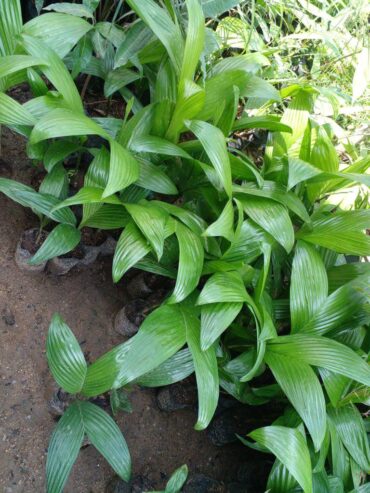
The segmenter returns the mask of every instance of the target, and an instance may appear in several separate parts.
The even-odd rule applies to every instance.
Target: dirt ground
[[[110,274],[111,259],[101,260],[91,267],[59,278],[44,274],[31,274],[20,271],[14,263],[14,252],[18,239],[24,230],[37,224],[37,219],[27,210],[0,194],[0,445],[0,493],[40,493],[45,490],[44,471],[48,441],[55,422],[48,410],[48,403],[53,391],[53,382],[47,366],[45,354],[45,343],[48,325],[53,313],[59,312],[74,331],[85,352],[90,353],[91,361],[123,340],[112,330],[112,321],[115,314],[123,305],[126,297],[124,285],[114,286]],[[148,475],[157,488],[163,488],[166,479],[180,464],[187,463],[191,472],[206,474],[216,479],[229,481],[234,478],[239,465],[248,459],[249,450],[238,443],[219,448],[211,444],[206,433],[192,430],[197,417],[194,410],[183,410],[169,414],[159,410],[155,401],[155,390],[136,388],[131,395],[134,413],[121,416],[118,421],[131,451],[134,474]],[[82,449],[65,491],[69,493],[103,493],[107,482],[114,474],[105,461],[92,446]],[[33,170],[24,153],[24,143],[21,138],[3,129],[3,157],[10,166],[0,164],[0,176],[11,177],[29,184]]]

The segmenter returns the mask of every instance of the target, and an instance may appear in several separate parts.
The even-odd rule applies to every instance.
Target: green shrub
[[[199,405],[196,429],[206,429],[215,412],[220,388],[243,403],[254,406],[284,400],[287,410],[270,426],[254,430],[245,444],[277,456],[266,487],[274,492],[358,491],[370,466],[370,453],[364,422],[356,404],[368,404],[370,382],[368,325],[369,321],[369,264],[360,260],[370,253],[370,239],[366,232],[370,216],[366,201],[355,207],[355,200],[345,207],[335,199],[338,192],[352,192],[358,183],[369,187],[368,156],[341,164],[329,125],[319,125],[313,114],[314,103],[320,92],[315,86],[299,83],[278,90],[261,77],[267,58],[256,52],[220,58],[198,0],[186,0],[187,13],[167,2],[163,8],[152,0],[128,0],[140,20],[129,27],[117,51],[108,28],[112,52],[97,63],[115,63],[103,78],[115,93],[129,83],[128,71],[138,74],[138,96],[130,97],[123,118],[89,118],[69,70],[72,50],[89,31],[97,32],[97,26],[75,17],[73,34],[56,30],[72,19],[65,14],[45,14],[22,27],[13,22],[14,35],[21,33],[19,43],[4,50],[0,68],[4,91],[27,76],[27,67],[35,67],[55,88],[21,105],[4,93],[0,93],[0,122],[29,137],[29,149],[41,149],[41,159],[52,156],[45,166],[54,187],[62,180],[53,176],[67,154],[58,151],[86,145],[86,135],[97,135],[105,141],[99,148],[87,148],[93,157],[79,192],[67,199],[44,190],[37,192],[12,180],[0,179],[0,190],[19,203],[59,223],[36,255],[38,263],[75,246],[80,228],[122,229],[113,260],[113,279],[117,283],[132,266],[177,280],[173,292],[143,323],[137,335],[108,352],[88,367],[81,359],[80,349],[63,342],[69,331],[57,316],[49,328],[56,347],[47,354],[55,380],[67,391],[88,398],[131,384],[162,387],[196,373]],[[238,132],[252,129],[268,129],[262,164],[256,165],[237,145]],[[63,454],[54,446],[49,449],[49,461],[68,472],[72,454]],[[82,204],[82,220],[79,225],[71,207]],[[267,384],[261,386],[256,378],[265,373]],[[50,492],[62,491],[62,480]],[[252,101],[257,114],[248,111]],[[136,38],[136,29],[144,31]],[[55,27],[51,34],[46,25]]]

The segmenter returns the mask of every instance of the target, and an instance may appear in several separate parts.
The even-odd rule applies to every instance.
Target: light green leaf
[[[69,206],[83,204],[88,204],[103,203],[119,205],[123,207],[122,203],[116,195],[113,195],[103,198],[103,194],[104,190],[101,188],[83,186],[74,196],[70,197],[57,205],[53,210],[57,210]]]
[[[130,143],[130,149],[139,152],[159,154],[182,157],[186,159],[192,159],[190,155],[180,147],[165,139],[159,137],[148,135],[140,135],[132,139]]]
[[[71,16],[93,18],[93,13],[89,8],[82,4],[69,3],[65,2],[60,3],[56,3],[50,4],[46,7],[45,6],[43,10],[53,11],[66,14],[70,14]]]
[[[33,116],[26,108],[10,97],[0,91],[0,124],[11,125],[19,125],[32,126],[37,122]]]
[[[112,195],[116,192],[125,188],[136,181],[139,176],[139,165],[137,161],[127,149],[123,148],[120,144],[113,140],[110,140],[111,156],[108,182],[103,194],[103,198]]]
[[[59,13],[47,13],[32,19],[23,26],[22,32],[27,35],[39,38],[62,59],[69,53],[75,44],[89,31],[93,28],[93,25],[82,19],[71,15]]]
[[[205,25],[203,13],[200,5],[199,0],[186,0],[186,5],[188,13],[188,26],[182,65],[180,76],[180,82],[186,80],[193,80],[196,69],[202,52],[204,47],[205,35]]]
[[[250,196],[242,200],[241,200],[244,210],[248,216],[280,243],[288,253],[290,252],[293,247],[294,241],[294,231],[292,223],[288,213],[286,207],[275,201],[260,197]]]
[[[211,346],[207,350],[203,351],[200,344],[200,324],[198,319],[194,314],[191,309],[187,309],[184,313],[186,329],[186,340],[193,358],[198,391],[198,419],[194,429],[203,430],[208,426],[213,416],[218,403],[219,389],[219,382],[217,362],[215,347]]]
[[[85,432],[88,438],[94,446],[105,458],[119,477],[125,481],[129,481],[131,473],[131,460],[129,451],[125,440],[118,426],[108,414],[99,407],[87,401],[79,401],[78,404],[82,419]]]
[[[176,221],[176,234],[179,245],[179,262],[178,273],[175,287],[173,293],[167,301],[169,303],[178,303],[186,298],[196,287],[199,281],[203,269],[204,251],[200,238],[187,227]]]
[[[272,352],[267,351],[265,355],[265,359],[278,383],[302,419],[311,435],[316,451],[320,450],[326,431],[326,410],[325,399],[318,379],[311,367],[307,363],[301,362],[298,358],[294,358],[275,354]]]
[[[300,240],[297,244],[293,261],[291,278],[290,295],[291,332],[299,332],[321,307],[328,295],[328,281],[324,263],[319,253],[310,245]]]
[[[69,142],[63,139],[51,143],[45,153],[43,160],[44,167],[49,173],[53,168],[54,166],[60,162],[64,161],[65,158],[77,151],[81,148],[80,144],[72,142]]]
[[[322,367],[345,376],[358,382],[369,385],[370,381],[370,367],[365,361],[352,350],[346,346],[334,340],[329,339],[325,337],[302,334],[294,334],[296,335],[282,336],[268,340],[268,351],[294,358],[299,358],[300,361],[314,366]]]
[[[41,58],[37,58],[26,55],[8,55],[10,56],[5,56],[1,58],[0,71],[0,78],[1,78],[26,68],[38,65],[44,65],[47,63]]]
[[[239,119],[235,121],[233,127],[233,131],[258,128],[274,131],[292,133],[291,127],[285,124],[280,122],[280,117],[276,115],[268,115],[264,116],[243,116]]]
[[[168,195],[176,195],[178,191],[175,185],[167,175],[161,168],[144,159],[140,157],[138,160],[140,171],[139,177],[137,181],[136,180],[136,185],[155,192]]]
[[[214,274],[208,279],[199,296],[196,304],[202,305],[211,303],[238,302],[247,302],[250,298],[247,292],[242,279],[238,272],[220,272]]]
[[[73,226],[66,224],[59,224],[53,229],[35,255],[30,259],[29,264],[32,265],[36,265],[69,252],[73,250],[77,246],[81,238],[81,232]]]
[[[190,131],[194,133],[201,143],[211,162],[214,167],[219,178],[228,196],[231,196],[232,192],[231,172],[230,163],[226,147],[224,135],[217,127],[203,121],[194,120],[185,122]]]
[[[237,316],[241,310],[243,305],[241,302],[226,302],[222,303],[213,303],[201,306],[201,350],[207,350],[230,325]]]
[[[302,434],[298,429],[288,428],[281,426],[268,426],[254,431],[248,435],[259,444],[267,448],[280,460],[303,489],[304,493],[313,493],[312,484],[312,476],[311,461],[306,442]]]
[[[241,3],[241,0],[201,0],[201,3],[204,14],[207,17],[212,17],[214,18],[236,6]]]
[[[47,493],[62,493],[73,465],[77,458],[83,441],[84,433],[84,428],[78,402],[71,404],[58,422],[54,430],[49,443],[46,466],[46,471]]]
[[[80,391],[83,386],[87,370],[87,365],[82,351],[77,340],[71,330],[58,314],[54,314],[49,329],[47,339],[47,348],[46,352],[49,366],[52,373],[57,383],[61,387],[67,392],[74,394]]]
[[[221,236],[227,239],[231,242],[234,238],[234,231],[233,227],[234,221],[234,214],[233,205],[231,199],[226,204],[223,210],[217,220],[209,226],[204,233],[204,236]]]
[[[194,368],[193,359],[188,348],[179,351],[153,370],[146,374],[140,377],[136,383],[139,385],[146,387],[157,387],[169,385],[175,383],[184,379],[194,372]]]
[[[125,272],[132,267],[148,253],[151,249],[149,245],[137,227],[133,222],[129,222],[119,238],[113,260],[112,273],[113,281],[117,282],[121,279]]]
[[[165,236],[165,228],[168,216],[163,210],[150,203],[146,204],[124,204],[127,210],[138,227],[149,242],[157,256],[158,261],[162,258]]]
[[[183,465],[175,471],[171,476],[168,482],[167,483],[164,493],[178,493],[182,490],[181,489],[185,483],[188,475],[188,469],[187,465]]]

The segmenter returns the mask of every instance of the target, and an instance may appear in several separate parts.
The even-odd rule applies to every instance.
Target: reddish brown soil
[[[59,312],[74,331],[83,348],[92,361],[122,340],[112,329],[113,317],[126,301],[124,287],[113,285],[110,274],[111,259],[102,260],[85,270],[71,273],[63,278],[44,274],[31,274],[20,271],[13,260],[16,244],[24,230],[37,225],[37,219],[27,210],[0,194],[0,421],[0,493],[40,493],[45,490],[44,473],[48,441],[55,423],[48,410],[48,403],[54,387],[45,359],[45,343],[48,325],[53,313]],[[134,413],[118,417],[118,422],[127,440],[133,459],[133,474],[147,474],[161,490],[164,485],[164,478],[185,462],[193,473],[204,473],[221,480],[231,481],[239,464],[248,458],[249,450],[238,444],[219,448],[212,446],[205,433],[192,430],[196,419],[194,410],[183,410],[170,414],[160,411],[155,402],[155,390],[142,390],[135,388],[131,395]],[[103,493],[106,484],[114,473],[93,446],[82,449],[65,491],[69,493]],[[11,166],[11,173],[7,168],[7,175],[29,184],[32,170],[23,152],[24,144],[23,139],[3,130],[3,157]]]

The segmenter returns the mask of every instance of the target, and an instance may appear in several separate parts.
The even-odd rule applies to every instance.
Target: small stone
[[[183,493],[226,493],[227,491],[225,486],[220,482],[206,476],[202,474],[197,474],[189,478],[186,484],[183,488]]]
[[[126,337],[130,337],[136,334],[139,328],[145,317],[144,312],[147,304],[144,300],[138,299],[125,305],[117,314],[115,318],[114,325],[115,330],[120,334]]]
[[[53,394],[52,398],[48,402],[49,411],[55,418],[62,416],[73,398],[69,394],[65,392],[59,387]]]
[[[15,325],[15,318],[13,313],[9,307],[7,305],[2,311],[2,318],[4,321],[6,325],[11,326]]]
[[[195,406],[197,399],[197,394],[196,389],[194,385],[188,382],[179,382],[163,388],[159,390],[156,398],[157,400],[157,404],[160,410],[168,412],[172,412],[177,410],[191,407]]]

